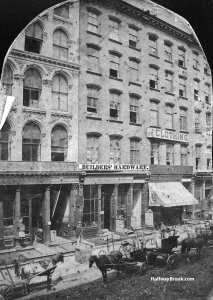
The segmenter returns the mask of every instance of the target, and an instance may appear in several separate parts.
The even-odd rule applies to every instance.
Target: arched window
[[[62,5],[54,9],[54,14],[60,16],[64,18],[69,19],[69,4],[64,4],[66,5]]]
[[[54,161],[65,161],[67,155],[68,143],[68,137],[67,132],[62,126],[58,125],[54,127],[52,131],[51,146],[51,160]]]
[[[43,31],[41,27],[38,23],[34,23],[30,25],[29,25],[26,30],[25,33],[25,51],[27,51],[35,53],[40,53],[43,39]]]
[[[0,131],[0,160],[6,160],[6,161],[10,159],[10,135],[11,129],[8,123],[6,122],[3,127]]]
[[[3,86],[6,87],[6,95],[12,95],[12,91],[13,79],[13,72],[10,66],[6,63],[4,67],[3,74]]]
[[[52,109],[56,110],[67,111],[68,109],[68,85],[67,81],[64,77],[60,75],[56,75],[53,79],[52,98]]]
[[[25,78],[23,86],[23,104],[24,106],[33,107],[39,107],[40,93],[41,95],[42,85],[42,79],[40,75],[36,69],[30,68],[25,73]]]
[[[22,147],[22,160],[25,161],[39,161],[40,159],[40,148],[41,136],[41,132],[39,128],[35,123],[31,122],[30,122],[26,124],[23,130]]]
[[[68,38],[66,34],[61,30],[56,30],[53,35],[53,57],[57,59],[64,60],[68,61]]]

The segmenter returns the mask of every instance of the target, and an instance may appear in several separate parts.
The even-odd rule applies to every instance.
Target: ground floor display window
[[[93,226],[98,226],[98,186],[96,185],[92,186],[85,186],[84,189],[84,199],[83,218],[83,225],[84,227]]]
[[[151,207],[154,217],[154,222],[155,226],[160,227],[161,222],[162,222],[167,226],[174,226],[180,224],[180,223],[182,220],[183,207],[179,206],[175,207],[165,207],[159,206],[161,207]]]

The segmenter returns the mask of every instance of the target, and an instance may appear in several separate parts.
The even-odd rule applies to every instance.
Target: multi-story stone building
[[[3,191],[3,221],[7,210],[8,199],[15,204],[15,225],[23,215],[19,208],[26,202],[31,204],[26,206],[32,211],[34,203],[45,204],[49,209],[45,217],[45,208],[37,209],[35,216],[42,215],[44,232],[49,235],[50,225],[58,231],[61,227],[56,224],[64,224],[62,235],[72,235],[81,214],[83,226],[88,227],[96,226],[117,231],[119,226],[129,227],[140,227],[146,223],[146,214],[149,206],[153,209],[155,222],[173,220],[179,222],[182,214],[196,217],[208,211],[211,195],[211,76],[207,61],[201,47],[197,41],[186,21],[151,2],[114,0],[106,2],[100,1],[92,1],[68,2],[39,16],[17,39],[8,56],[3,73],[3,82],[16,98],[15,104],[2,130],[4,137],[1,150],[1,161],[11,170],[10,178],[1,179]],[[82,177],[82,171],[73,168],[71,162],[82,164],[140,165],[138,170],[107,169],[97,170],[86,169]],[[32,226],[33,218],[29,217],[31,236],[34,228],[39,227],[38,220]],[[189,206],[194,200],[188,190],[199,200],[199,205]],[[11,226],[14,218],[13,213],[8,207],[8,217],[10,210]],[[79,177],[82,184],[71,193],[72,188],[76,188],[75,183],[79,183]],[[143,164],[150,166],[150,170],[142,169]],[[81,197],[75,198],[76,193],[84,196],[84,203]],[[171,202],[166,204],[165,197],[170,197]],[[36,193],[33,189],[32,180],[36,186]],[[6,223],[2,223],[0,228],[6,228]],[[159,204],[167,207],[159,209]],[[14,171],[19,169],[18,176]]]

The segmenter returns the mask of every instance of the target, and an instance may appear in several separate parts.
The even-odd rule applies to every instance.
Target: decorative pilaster
[[[149,199],[149,189],[148,184],[150,179],[150,175],[146,177],[145,182],[142,189],[142,197],[141,214],[141,225],[144,226],[145,224],[145,213],[146,213],[148,209]]]
[[[15,201],[15,219],[14,234],[16,239],[20,238],[19,237],[19,224],[21,216],[21,200],[20,195],[21,191],[20,187],[18,187],[16,188]]]
[[[101,214],[100,216],[101,208],[101,194],[102,196],[101,191],[102,185],[98,185],[98,226],[101,230]]]

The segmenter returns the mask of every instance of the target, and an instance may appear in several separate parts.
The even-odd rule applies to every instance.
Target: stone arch
[[[51,135],[52,133],[52,129],[53,131],[54,127],[59,126],[61,126],[67,131],[68,137],[71,136],[71,132],[72,134],[70,126],[65,122],[63,121],[56,121],[56,123],[55,121],[51,127]]]
[[[41,134],[42,136],[45,132],[44,126],[40,120],[36,118],[30,118],[26,120],[25,120],[22,126],[22,132],[23,134],[23,130],[26,124],[27,125],[29,123],[34,122],[39,128],[41,132]]]
[[[51,75],[51,80],[53,80],[54,76],[59,75],[64,76],[68,83],[69,88],[71,86],[73,86],[73,78],[71,74],[64,70],[60,69],[56,69]]]
[[[68,39],[68,43],[70,43],[72,39],[72,36],[69,30],[65,26],[61,25],[57,25],[53,28],[52,35],[53,36],[55,31],[60,30],[62,31],[67,35]]]
[[[23,74],[21,75],[24,75],[27,70],[31,68],[33,68],[37,71],[38,71],[42,78],[46,76],[46,70],[41,66],[37,64],[31,64],[27,65],[23,70]]]

